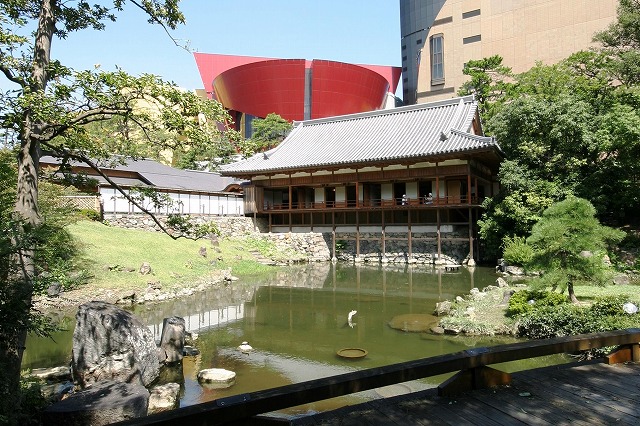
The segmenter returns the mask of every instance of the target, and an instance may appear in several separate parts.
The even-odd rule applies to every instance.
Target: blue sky
[[[188,43],[190,50],[199,52],[282,58],[323,59],[353,63],[400,66],[400,46],[399,1],[394,0],[184,0],[180,3],[187,22],[171,34],[182,43]],[[65,40],[53,40],[52,57],[76,69],[87,69],[99,63],[104,70],[113,70],[116,65],[132,74],[153,73],[188,89],[203,88],[202,83],[192,54],[176,46],[159,26],[148,24],[143,13],[129,6],[115,23],[108,23],[105,31],[85,30],[71,35]]]

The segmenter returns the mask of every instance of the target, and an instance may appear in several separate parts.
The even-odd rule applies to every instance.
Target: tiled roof
[[[501,151],[494,138],[472,135],[472,123],[477,111],[477,104],[473,97],[467,96],[438,102],[301,122],[297,123],[287,138],[277,148],[222,167],[220,172],[224,175],[243,175],[322,167],[346,166],[371,162],[386,162],[409,159],[419,159],[482,150]]]
[[[160,189],[197,192],[224,192],[227,187],[232,184],[238,184],[242,182],[233,178],[221,176],[217,173],[177,169],[150,159],[141,159],[139,160],[127,160],[125,164],[113,163],[101,163],[100,165],[105,174],[110,175],[109,170],[127,171],[136,174],[139,178],[110,177],[113,181],[120,185],[127,186],[148,186]],[[85,164],[78,162],[70,162],[73,167],[86,168],[88,177],[95,179],[102,185],[110,185],[100,176],[94,176]],[[50,164],[55,166],[61,162],[56,158],[51,156],[43,156],[40,161],[42,165]]]

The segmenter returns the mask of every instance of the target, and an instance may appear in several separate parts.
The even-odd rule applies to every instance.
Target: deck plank
[[[555,426],[574,425],[640,425],[640,363],[609,365],[593,362],[588,362],[541,368],[513,373],[512,385],[489,389],[474,390],[455,397],[441,397],[431,390],[372,401],[310,416],[292,421],[291,425],[400,425],[411,424],[424,426],[435,425],[482,425],[486,426],[515,425],[551,425]]]

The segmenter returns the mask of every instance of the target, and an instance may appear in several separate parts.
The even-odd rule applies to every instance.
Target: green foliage
[[[534,255],[531,264],[533,268],[544,272],[541,278],[537,280],[539,284],[563,289],[568,287],[571,296],[573,284],[604,285],[610,276],[610,269],[604,262],[603,257],[610,244],[620,241],[624,236],[623,232],[601,225],[595,216],[595,208],[586,200],[571,196],[565,200],[554,204],[545,210],[540,221],[534,225],[531,235],[527,239],[527,243],[533,247]]]
[[[506,311],[505,315],[510,318],[513,318],[532,311],[538,309],[545,307],[550,307],[562,305],[568,303],[567,297],[556,292],[533,290],[520,290],[513,294],[509,301],[509,305]]]
[[[515,236],[511,237],[508,236],[503,239],[503,257],[506,262],[511,265],[526,266],[533,258],[533,248],[527,244],[524,237]]]
[[[97,211],[93,209],[81,209],[77,211],[80,215],[90,220],[97,221],[101,221],[102,219],[100,212]]]
[[[258,147],[267,148],[273,148],[285,138],[292,128],[292,124],[277,114],[273,113],[269,113],[264,119],[253,119],[252,126],[253,133],[251,139]]]
[[[486,203],[486,211],[480,223],[480,235],[487,247],[485,253],[499,257],[499,246],[505,236],[527,236],[545,208],[571,194],[589,200],[596,209],[598,217],[607,223],[624,225],[637,220],[637,212],[640,207],[640,160],[640,52],[640,17],[638,0],[621,0],[617,21],[595,38],[604,44],[602,49],[578,52],[556,65],[538,64],[526,72],[513,76],[506,90],[499,91],[481,111],[487,133],[496,137],[509,160],[502,163],[499,175],[502,191]],[[482,87],[485,93],[489,93],[494,84],[494,75],[471,63],[479,72],[468,85]],[[480,63],[502,65],[490,57]]]
[[[640,314],[625,314],[621,306],[629,299],[620,297],[606,297],[598,300],[590,306],[582,306],[570,304],[565,304],[554,306],[541,306],[525,313],[521,316],[518,328],[518,336],[534,339],[545,338],[615,330],[629,328],[634,328],[640,326]]]
[[[503,58],[498,55],[495,55],[490,57],[478,60],[471,60],[464,64],[463,74],[470,76],[470,80],[466,81],[461,87],[458,93],[462,96],[472,94],[474,94],[479,103],[481,113],[486,118],[490,117],[494,104],[513,88],[513,84],[505,81],[513,76],[510,68],[502,64]]]
[[[198,239],[214,235],[220,235],[220,232],[216,224],[212,222],[200,223],[194,222],[189,215],[175,214],[169,214],[166,221],[168,226],[175,232],[181,235],[184,235],[194,239]]]
[[[597,34],[594,38],[595,41],[599,41],[603,44],[605,52],[609,55],[610,61],[609,65],[616,76],[619,80],[628,84],[636,84],[640,83],[640,24],[640,0],[619,0],[617,20],[611,24],[607,29]]]

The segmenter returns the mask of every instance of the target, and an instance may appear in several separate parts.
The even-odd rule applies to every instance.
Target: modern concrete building
[[[548,64],[555,63],[575,52],[592,46],[592,38],[595,32],[605,29],[616,17],[617,0],[400,0],[403,103],[408,104],[428,102],[457,96],[457,92],[466,79],[462,72],[465,63],[471,60],[480,59],[498,54],[504,58],[503,63],[517,73],[527,71],[538,61]]]

